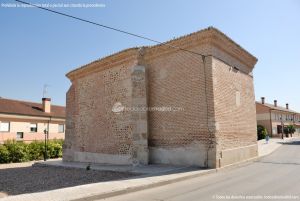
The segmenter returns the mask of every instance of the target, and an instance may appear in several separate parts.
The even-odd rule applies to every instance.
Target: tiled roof
[[[276,110],[287,112],[294,113],[299,113],[295,111],[290,109],[286,109],[285,107],[278,106],[276,107],[272,104],[266,103],[262,104],[261,102],[256,102],[256,103],[267,107],[271,109]]]
[[[26,115],[33,116],[48,117],[65,118],[65,107],[61,106],[51,105],[51,113],[47,113],[43,112],[41,103],[36,103],[24,101],[15,100],[0,98],[0,113],[9,114]]]
[[[177,41],[182,41],[191,37],[194,36],[202,34],[206,32],[210,32],[219,34],[221,36],[238,48],[245,52],[247,54],[254,60],[255,60],[255,64],[257,62],[257,58],[255,57],[230,38],[225,34],[216,28],[211,26],[210,27],[186,35],[176,38],[167,41],[156,45],[150,46],[144,46],[129,48],[112,54],[98,59],[94,61],[73,70],[66,74],[67,77],[70,78],[70,76],[76,72],[83,70],[87,68],[92,64],[114,57],[123,53],[125,53],[131,51],[136,51],[142,48],[146,49],[149,48],[155,48],[161,46],[167,45]],[[169,45],[175,47],[176,45],[175,46],[171,45]]]

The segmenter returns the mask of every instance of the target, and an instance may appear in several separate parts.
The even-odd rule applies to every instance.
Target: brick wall
[[[123,63],[120,65],[112,66],[111,68],[82,77],[74,82],[67,94],[67,125],[65,149],[79,152],[98,153],[120,155],[130,155],[132,150],[132,130],[131,113],[129,112],[114,113],[112,109],[116,103],[120,103],[124,106],[129,107],[131,106],[131,69],[135,62],[133,59],[132,61]],[[73,160],[73,156],[69,156],[69,159],[65,156],[65,160]]]
[[[214,91],[215,98],[214,102],[215,106],[215,119],[218,125],[217,134],[219,149],[227,149],[250,145],[256,143],[256,117],[254,89],[252,76],[249,76],[248,72],[235,71],[231,66],[219,60],[214,58],[213,63]]]
[[[241,65],[233,64],[229,57],[226,59],[229,63],[222,61],[219,59],[213,58],[213,66],[212,64],[213,74],[214,102],[216,130],[217,146],[217,159],[219,159],[219,166],[222,166],[257,156],[257,142],[256,119],[255,98],[254,93],[253,78],[251,75],[251,71],[241,67]],[[238,70],[233,68],[233,66],[240,69]]]
[[[159,107],[169,107],[175,109],[174,111],[151,111],[148,116],[149,130],[150,162],[159,163],[172,163],[176,164],[182,162],[193,165],[206,166],[207,148],[208,141],[213,140],[214,135],[208,135],[207,118],[211,121],[213,114],[213,109],[212,98],[211,58],[207,57],[205,69],[201,56],[188,53],[181,51],[177,51],[155,57],[147,56],[147,50],[144,62],[145,62],[148,68],[148,105],[150,108]],[[197,47],[192,51],[205,52],[205,47]],[[208,100],[206,100],[205,94],[208,94]],[[209,113],[207,117],[207,108]],[[204,88],[207,84],[207,89]]]
[[[192,55],[181,51],[162,57],[156,58],[148,62],[149,96],[148,107],[170,107],[184,110],[169,112],[155,111],[149,112],[149,142],[150,146],[165,147],[169,148],[174,147],[180,147],[184,145],[188,145],[196,141],[206,140],[207,136],[206,116],[205,91],[204,87],[205,83],[203,62],[201,56]]]
[[[252,69],[256,61],[254,58],[219,32],[209,29],[197,34],[193,34],[185,38],[172,41],[169,44],[207,55],[204,61],[202,56],[181,51],[165,46],[156,46],[148,48],[126,50],[90,64],[67,75],[73,83],[67,95],[67,127],[64,160],[70,160],[123,163],[133,163],[135,158],[146,165],[148,154],[147,146],[149,146],[150,163],[162,163],[184,165],[193,165],[214,167],[218,166],[219,153],[225,150],[222,164],[232,163],[255,155],[255,147],[243,148],[246,154],[236,157],[239,152],[229,152],[230,149],[252,146],[256,141],[256,124]],[[116,114],[112,112],[113,105],[118,102],[127,107],[136,106],[147,106],[151,111],[142,113],[124,112]],[[171,108],[171,111],[152,110],[152,108],[165,108]],[[237,65],[241,72],[233,72],[230,68]],[[145,71],[137,71],[133,73],[136,66]],[[236,159],[231,160],[232,156]]]

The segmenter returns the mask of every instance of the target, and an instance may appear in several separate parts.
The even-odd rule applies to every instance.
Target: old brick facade
[[[66,135],[63,160],[68,161],[76,161],[121,164],[142,164],[155,163],[217,167],[223,166],[257,156],[255,102],[254,95],[252,71],[257,59],[215,28],[209,28],[156,46],[128,49],[86,65],[67,74],[72,83],[67,95],[67,110]],[[183,48],[201,54],[195,54],[174,48],[174,46]],[[113,111],[117,104],[121,110]],[[161,110],[167,107],[171,110]],[[132,109],[127,110],[122,107]]]

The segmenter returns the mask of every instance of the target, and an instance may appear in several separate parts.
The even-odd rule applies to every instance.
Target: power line
[[[208,56],[212,56],[210,55],[204,55],[200,53],[185,49],[180,47],[167,44],[147,37],[129,32],[116,28],[105,25],[95,22],[81,18],[64,13],[53,10],[46,8],[33,4],[19,0],[14,0],[17,2],[24,4],[44,10],[50,12],[77,20],[108,29],[125,34],[135,37],[143,39],[148,41],[153,42],[159,45],[163,45],[180,50],[189,53],[203,57],[202,58],[203,66],[204,70],[205,84],[206,104],[207,114],[206,113],[207,123],[208,132],[210,139],[208,140],[210,140],[207,151],[207,166],[208,164],[208,154],[211,144],[217,143],[218,142],[214,142],[212,138],[212,134],[209,127],[209,116],[208,111],[209,109],[207,95],[207,88],[206,84],[207,82],[205,66],[205,57]]]
[[[17,2],[28,5],[34,7],[50,12],[67,17],[74,19],[91,24],[104,28],[119,32],[125,34],[139,38],[152,42],[156,43],[160,45],[165,45],[169,47],[177,49],[183,51],[198,55],[199,55],[203,57],[206,56],[200,53],[185,49],[177,46],[169,45],[165,43],[140,35],[136,34],[126,31],[116,28],[105,25],[95,22],[81,18],[64,13],[60,12],[50,9],[39,6],[35,4],[30,3],[19,0],[14,0]]]

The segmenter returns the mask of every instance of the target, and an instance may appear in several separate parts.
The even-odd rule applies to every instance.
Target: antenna
[[[45,84],[44,83],[43,90],[43,98],[46,98],[46,96],[48,93],[48,87],[51,85]]]

